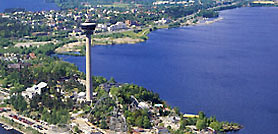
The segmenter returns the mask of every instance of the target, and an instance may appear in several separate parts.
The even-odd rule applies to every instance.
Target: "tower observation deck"
[[[91,37],[94,32],[95,28],[96,28],[96,24],[91,22],[86,22],[81,24],[81,29],[85,32],[86,36],[86,99],[87,101],[91,101],[92,97],[93,88],[92,79],[92,73],[91,68],[92,70],[91,57],[91,49],[92,41]]]

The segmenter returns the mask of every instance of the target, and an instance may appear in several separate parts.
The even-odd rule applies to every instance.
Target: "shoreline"
[[[25,134],[23,131],[16,127],[12,126],[8,123],[7,123],[1,119],[0,120],[0,124],[2,124],[8,126],[13,128],[11,129],[19,132],[23,134]],[[1,126],[0,127],[1,127],[7,131],[10,131],[8,130],[7,130]]]
[[[223,17],[218,17],[211,19],[213,20],[207,20],[211,18],[204,18],[202,17],[197,19],[193,19],[187,20],[190,22],[183,23],[178,26],[174,27],[169,27],[169,24],[165,25],[159,25],[141,29],[144,30],[148,29],[149,32],[145,32],[142,36],[146,36],[150,33],[159,29],[167,29],[185,27],[190,26],[194,26],[207,25],[220,21],[224,19]],[[131,45],[147,41],[148,39],[149,38],[145,39],[136,38],[136,39],[126,36],[127,37],[118,38],[112,39],[114,38],[93,38],[93,42],[94,42],[93,46],[97,46],[116,45]],[[63,45],[65,46],[60,47],[55,50],[55,54],[64,55],[80,56],[84,56],[86,54],[83,54],[81,49],[85,46],[85,42],[81,42],[77,41],[79,42],[70,43]],[[116,32],[119,33],[124,33],[128,31],[119,31],[121,32]],[[193,23],[194,20],[197,20],[197,22]],[[100,42],[100,40],[102,40],[104,39],[105,41]]]
[[[153,31],[160,29],[166,29],[182,27],[187,26],[206,25],[214,23],[223,19],[223,18],[218,15],[212,20],[208,21],[206,20],[211,18],[205,18],[202,16],[197,17],[197,15],[201,12],[199,11],[189,15],[185,16],[178,19],[168,24],[151,26],[143,28],[137,29],[142,31],[140,34],[129,30],[123,31],[119,31],[111,33],[109,34],[115,34],[113,33],[125,35],[123,37],[117,38],[109,37],[109,36],[105,38],[96,38],[98,37],[93,38],[93,46],[96,45],[124,45],[122,44],[130,45],[139,43],[148,40],[148,34],[152,32]],[[56,55],[57,54],[63,54],[75,56],[85,56],[84,46],[84,42],[85,41],[77,42],[77,43],[82,44],[74,47],[67,47],[65,46],[69,44],[62,45],[64,46],[58,48],[54,51]],[[223,6],[219,6],[207,9],[208,10],[217,11],[217,12],[225,10],[244,7],[247,6],[239,2],[236,2],[229,5]],[[182,20],[186,20],[186,22],[182,22]],[[105,33],[103,33],[99,35],[105,35]],[[80,39],[85,40],[82,37],[78,39]],[[203,24],[202,21],[206,21]]]
[[[30,125],[26,126],[25,124],[21,124],[24,122],[19,122],[19,120],[16,120],[10,117],[3,113],[1,113],[0,116],[0,123],[4,125],[6,125],[12,128],[11,130],[13,130],[23,134],[31,134],[39,132],[39,131],[35,129]],[[10,131],[8,130],[4,129],[7,131]]]

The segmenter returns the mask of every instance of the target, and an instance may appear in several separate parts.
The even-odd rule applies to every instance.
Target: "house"
[[[155,21],[154,22],[154,23],[164,25],[162,24],[167,24],[171,22],[171,20],[169,19],[162,18],[161,20]]]
[[[154,4],[152,5],[158,5],[165,4],[169,4],[169,1],[157,1],[152,3]]]
[[[100,84],[99,87],[107,92],[110,92],[110,89],[113,87],[121,87],[121,84],[119,83],[112,83],[108,82],[106,83]]]
[[[139,134],[143,132],[145,132],[145,130],[141,128],[137,128],[133,130],[133,133],[138,133]]]
[[[131,24],[131,21],[129,20],[125,20],[125,24],[128,26],[132,25]]]
[[[78,36],[82,34],[82,30],[77,28],[75,29],[73,29],[71,33],[68,34],[71,36]]]
[[[155,129],[157,134],[170,134],[167,128],[163,127],[156,127]]]
[[[216,132],[213,128],[209,127],[207,127],[207,130],[211,133],[215,134]]]
[[[138,107],[142,109],[149,109],[151,107],[148,103],[144,102],[139,102]]]
[[[81,92],[77,94],[77,102],[83,103],[81,102],[86,102],[86,93],[85,92]]]
[[[98,31],[107,31],[107,25],[105,24],[99,24],[97,25],[95,30]]]
[[[20,69],[21,67],[22,66],[18,63],[14,64],[9,64],[8,67],[10,69]]]
[[[163,104],[155,104],[154,107],[161,108],[163,108]]]
[[[35,85],[30,88],[27,88],[26,91],[23,91],[22,94],[23,97],[27,98],[27,97],[31,99],[35,94],[39,94],[40,95],[42,91],[43,88],[47,87],[47,83],[43,82],[41,82],[37,85]]]
[[[126,29],[127,27],[125,23],[121,22],[117,22],[116,24],[112,25],[106,29],[111,32],[111,31],[115,31],[123,29]]]
[[[36,57],[35,53],[29,53],[29,56],[33,59],[37,58]]]
[[[172,123],[176,123],[180,121],[182,119],[178,116],[170,116],[169,119]]]
[[[118,22],[114,25],[116,25],[118,29],[123,29],[127,28],[125,23],[121,22]]]
[[[31,34],[33,35],[31,36],[46,36],[50,34],[46,32],[35,32]]]
[[[31,66],[31,64],[30,63],[26,63],[18,62],[20,63],[10,64],[9,63],[8,68],[11,69],[21,69],[22,68]]]

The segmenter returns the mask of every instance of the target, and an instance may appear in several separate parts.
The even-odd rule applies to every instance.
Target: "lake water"
[[[45,11],[50,10],[58,10],[59,8],[56,4],[52,3],[45,3],[44,0],[0,0],[0,12],[2,12],[7,8],[24,8],[28,11],[38,11],[47,10]]]
[[[172,106],[178,106],[183,112],[190,113],[196,113],[199,111],[204,111],[209,115],[216,115],[217,119],[236,122],[242,124],[245,128],[236,133],[245,134],[275,134],[278,127],[278,42],[277,34],[278,29],[278,8],[244,8],[222,11],[220,15],[225,19],[209,25],[194,26],[171,29],[164,29],[158,30],[149,34],[149,39],[145,42],[132,45],[94,46],[92,57],[94,75],[100,75],[108,78],[113,77],[120,82],[125,82],[137,84],[143,86],[156,92]],[[76,64],[81,71],[85,71],[85,57],[64,56],[59,56],[66,61]]]
[[[0,123],[0,127],[1,125],[0,130],[0,134],[22,134],[22,133],[15,130],[14,129],[10,130],[6,130],[1,126],[4,125]]]

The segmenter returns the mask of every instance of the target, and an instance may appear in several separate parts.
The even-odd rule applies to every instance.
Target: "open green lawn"
[[[161,25],[156,27],[159,29],[166,28],[170,27],[167,25]]]
[[[144,28],[146,29],[141,29],[143,30],[137,33],[133,31],[129,31],[123,32],[121,33],[135,39],[138,38],[147,38],[145,39],[149,38],[146,36],[150,33],[150,29],[148,28]]]
[[[0,77],[0,86],[3,82],[3,81]]]

